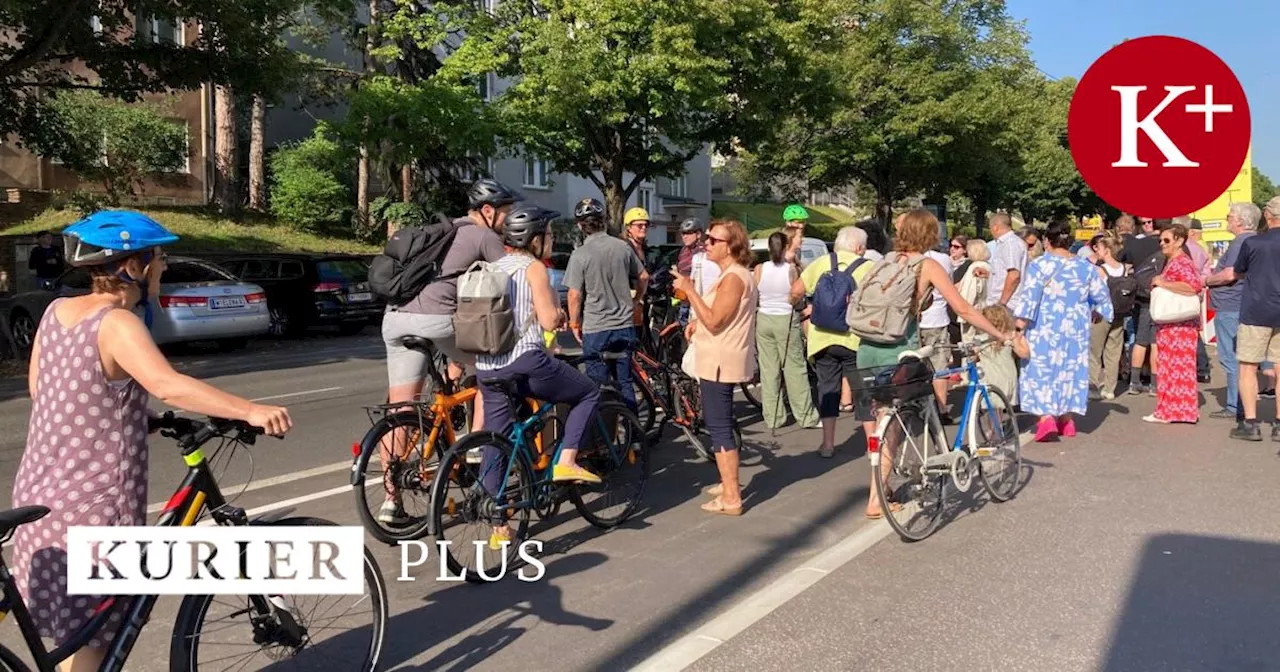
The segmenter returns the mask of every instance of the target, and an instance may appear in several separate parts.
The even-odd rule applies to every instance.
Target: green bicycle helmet
[[[793,204],[786,207],[783,214],[783,218],[784,222],[797,221],[807,221],[809,218],[809,214],[803,206],[797,204]]]

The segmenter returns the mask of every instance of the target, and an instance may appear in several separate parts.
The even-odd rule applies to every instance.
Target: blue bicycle
[[[636,416],[624,403],[602,400],[588,424],[576,462],[602,479],[599,484],[553,482],[552,472],[562,449],[563,424],[553,404],[525,405],[519,376],[483,383],[504,392],[515,420],[505,434],[489,431],[476,432],[463,437],[442,456],[431,487],[432,530],[451,574],[475,583],[495,580],[505,572],[501,569],[514,566],[522,543],[527,540],[531,512],[543,520],[553,518],[566,498],[590,524],[606,530],[617,526],[634,514],[643,497],[650,472],[650,456],[645,432]]]
[[[962,354],[963,366],[934,372],[928,361],[935,351],[932,345],[900,355],[898,365],[863,370],[864,392],[882,409],[873,438],[869,442],[869,455],[881,508],[894,530],[906,541],[919,541],[931,535],[938,527],[948,494],[969,492],[976,471],[991,499],[1002,503],[1016,494],[1021,476],[1020,440],[1013,406],[1002,390],[982,382],[979,351],[997,344],[982,340],[946,347]],[[955,438],[948,441],[933,395],[932,381],[948,377],[963,374],[967,391]]]

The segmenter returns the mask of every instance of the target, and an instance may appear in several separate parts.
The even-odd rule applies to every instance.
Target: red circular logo
[[[1068,138],[1073,159],[1085,182],[1107,203],[1132,215],[1165,219],[1189,214],[1210,204],[1225,192],[1243,166],[1250,142],[1250,116],[1245,93],[1229,67],[1211,51],[1187,39],[1165,36],[1151,36],[1131,40],[1114,47],[1093,63],[1077,85],[1069,109]]]

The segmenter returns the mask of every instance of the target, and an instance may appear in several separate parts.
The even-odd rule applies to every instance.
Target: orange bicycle
[[[419,539],[430,534],[431,507],[430,490],[442,454],[470,429],[477,388],[473,379],[449,381],[443,373],[445,361],[427,338],[407,337],[401,341],[405,347],[426,354],[431,365],[427,367],[435,393],[428,399],[366,407],[372,426],[360,441],[352,445],[351,483],[358,513],[363,525],[375,539],[393,545],[399,541]],[[552,412],[547,428],[534,442],[540,455],[543,445],[555,445],[546,438],[559,436],[563,422]],[[528,398],[521,412],[521,419],[537,412],[541,403]],[[395,503],[395,511],[389,515],[383,508],[387,500]],[[552,516],[559,507],[537,512],[545,518]]]

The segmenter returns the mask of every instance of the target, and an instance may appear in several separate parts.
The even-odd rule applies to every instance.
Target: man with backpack
[[[817,378],[817,405],[823,433],[819,456],[830,459],[834,453],[836,423],[839,413],[842,380],[847,381],[855,393],[855,416],[858,421],[873,421],[872,409],[855,392],[863,386],[857,374],[856,353],[860,343],[859,337],[849,330],[846,320],[848,305],[860,281],[873,265],[864,258],[867,236],[865,231],[855,226],[847,226],[838,231],[831,254],[816,259],[806,267],[792,289],[797,295],[802,291],[809,298],[811,327],[808,332],[807,354],[813,365]]]
[[[1150,315],[1152,282],[1163,271],[1165,258],[1159,247],[1159,234],[1173,223],[1170,219],[1153,220],[1143,218],[1144,232],[1126,241],[1119,260],[1124,263],[1132,265],[1138,286],[1135,298],[1135,339],[1131,354],[1129,394],[1134,395],[1147,391],[1151,396],[1155,396],[1157,387],[1156,370],[1155,325]],[[1150,386],[1144,388],[1140,377],[1148,350],[1150,350]]]
[[[606,231],[603,206],[596,199],[584,199],[575,207],[575,219],[586,238],[570,257],[564,279],[568,292],[569,327],[583,347],[582,359],[586,366],[587,375],[601,385],[615,380],[624,401],[633,409],[637,408],[631,373],[631,356],[637,341],[633,318],[644,295],[649,278],[641,258],[629,242],[609,235]],[[622,353],[622,359],[604,361],[601,356],[605,352]]]
[[[461,218],[441,221],[398,231],[370,267],[370,282],[374,291],[389,303],[382,325],[389,384],[388,403],[410,402],[421,394],[427,367],[432,365],[425,353],[403,347],[402,338],[413,336],[429,339],[437,349],[450,360],[450,377],[461,377],[464,368],[474,368],[475,358],[455,347],[453,317],[457,307],[457,278],[477,261],[496,262],[506,254],[500,235],[506,215],[514,204],[524,199],[519,192],[495,180],[485,178],[475,182],[468,191],[469,213]],[[379,522],[394,524],[407,520],[396,493],[388,492],[387,500],[378,515]],[[474,416],[477,430],[484,416],[481,399],[477,396]]]

